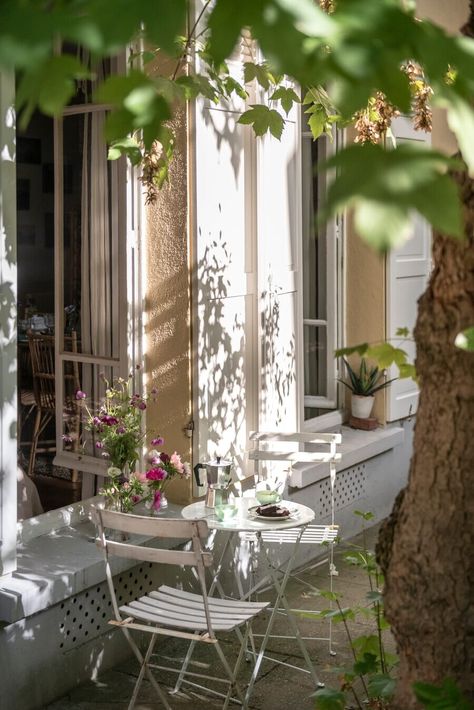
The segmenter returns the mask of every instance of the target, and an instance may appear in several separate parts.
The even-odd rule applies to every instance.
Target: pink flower
[[[87,397],[86,393],[80,390],[77,390],[75,394],[75,399],[78,400],[82,400],[86,398]]]
[[[136,479],[142,483],[146,483],[148,479],[146,473],[140,472],[136,472],[133,474]]]
[[[164,439],[161,437],[157,437],[152,440],[151,443],[152,446],[162,446],[164,443]]]
[[[95,446],[97,449],[101,449],[104,448],[104,444],[100,441],[97,441],[95,445]]]
[[[184,476],[186,478],[190,478],[191,474],[191,467],[189,463],[188,462],[184,462],[183,464]]]
[[[184,466],[182,461],[181,460],[181,456],[175,452],[171,455],[170,460],[170,462],[173,467],[177,470],[180,475],[184,475]]]
[[[164,469],[160,468],[154,468],[146,472],[146,477],[148,480],[157,481],[163,480],[167,477],[167,473]]]
[[[137,503],[141,500],[141,496],[137,495],[132,495],[132,497],[131,498],[133,503]]]
[[[151,507],[156,510],[159,510],[161,506],[161,499],[162,495],[160,490],[156,490],[158,491],[155,491],[153,501]]]

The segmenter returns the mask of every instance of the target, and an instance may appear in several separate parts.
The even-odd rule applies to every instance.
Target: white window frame
[[[300,344],[300,395],[301,405],[300,409],[301,429],[305,431],[314,431],[341,425],[343,420],[341,388],[337,381],[338,373],[338,361],[333,352],[344,342],[344,287],[345,277],[344,273],[345,255],[344,222],[343,216],[339,216],[328,221],[326,228],[327,242],[326,265],[327,270],[326,305],[327,319],[304,319],[304,297],[303,268],[299,268],[300,318],[299,340]],[[327,396],[306,395],[304,391],[305,384],[304,361],[304,327],[327,328],[326,370],[327,374],[326,385]],[[345,132],[334,129],[332,142],[328,140],[327,159],[335,154],[343,147],[345,140]],[[314,408],[328,410],[327,413],[305,420],[305,408]],[[304,130],[300,112],[300,148],[302,152],[303,138],[312,138],[310,131]],[[320,179],[324,180],[323,189],[331,180],[331,173],[326,171]],[[303,235],[301,229],[299,253],[303,262]],[[302,210],[303,188],[302,184],[300,205]]]

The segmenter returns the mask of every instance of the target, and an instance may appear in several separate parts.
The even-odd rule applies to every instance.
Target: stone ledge
[[[17,547],[17,568],[15,572],[0,578],[0,622],[9,624],[37,613],[105,580],[105,568],[102,552],[95,546],[95,527],[89,520],[53,530],[49,533],[32,538]],[[111,563],[114,574],[119,573],[136,565],[136,560],[113,558]],[[171,504],[164,515],[171,517],[180,517],[181,506]],[[140,536],[139,540],[144,543],[147,539]],[[166,547],[167,541],[163,540],[161,545]]]
[[[397,426],[382,427],[372,431],[357,430],[345,426],[341,427],[342,443],[339,450],[342,455],[341,461],[337,463],[337,471],[345,470],[395,447],[403,443],[404,439],[404,428]],[[289,479],[289,486],[295,488],[304,488],[329,476],[329,469],[327,464],[294,464]]]

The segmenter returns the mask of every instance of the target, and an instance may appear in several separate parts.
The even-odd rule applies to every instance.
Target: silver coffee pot
[[[206,463],[198,463],[194,468],[194,473],[198,487],[205,484],[201,482],[200,474],[200,470],[204,469],[206,473],[207,488],[205,506],[211,508],[227,503],[228,499],[228,489],[232,482],[232,476],[231,472],[232,466],[232,462],[217,456],[215,460],[210,461]]]

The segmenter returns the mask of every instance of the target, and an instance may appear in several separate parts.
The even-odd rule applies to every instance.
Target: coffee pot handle
[[[200,476],[199,472],[203,467],[202,463],[197,463],[194,467],[193,472],[194,470],[194,475],[198,486],[202,486],[205,484],[202,484],[200,480]]]

